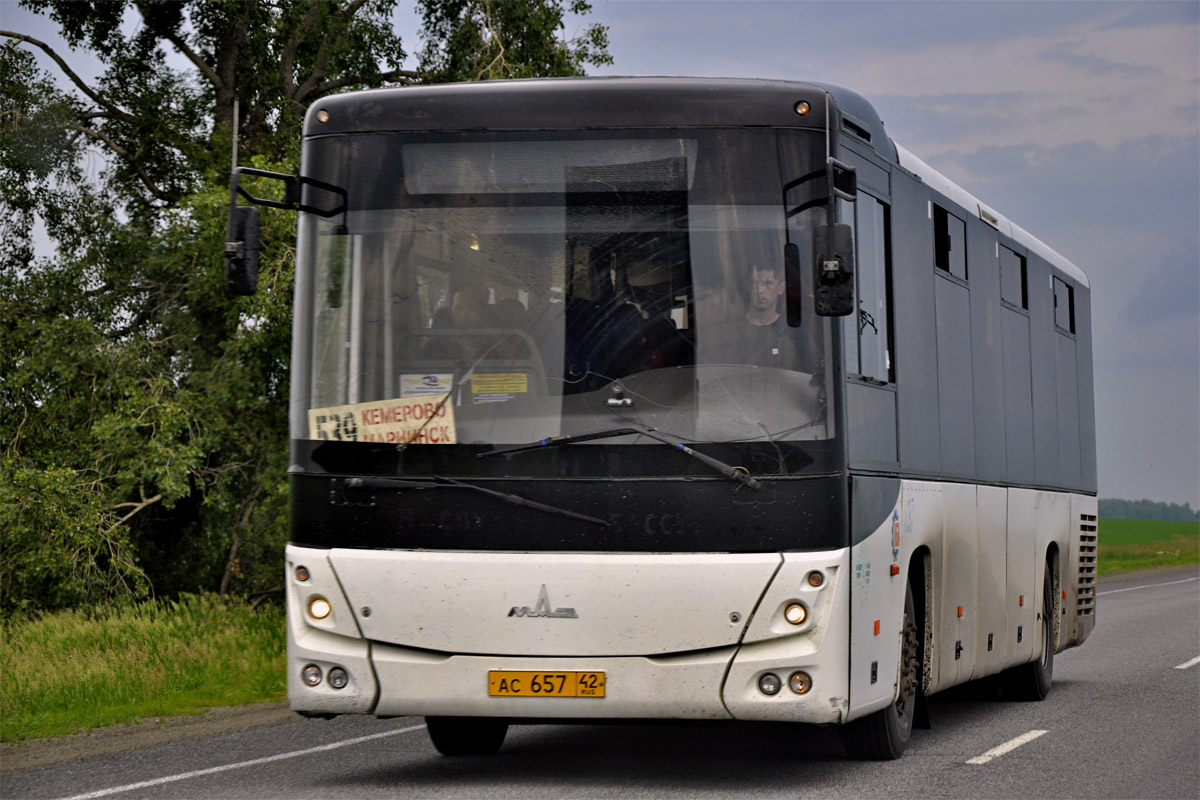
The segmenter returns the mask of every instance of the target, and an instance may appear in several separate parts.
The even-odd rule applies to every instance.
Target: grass
[[[1098,573],[1102,575],[1137,569],[1196,564],[1200,563],[1200,522],[1174,522],[1103,518],[1099,522]]]
[[[0,634],[0,741],[59,736],[86,729],[153,717],[200,713],[212,707],[281,700],[287,696],[284,672],[286,641],[282,608],[253,609],[241,602],[225,602],[211,595],[186,596],[175,603],[151,602],[93,612],[66,611],[2,623]]]

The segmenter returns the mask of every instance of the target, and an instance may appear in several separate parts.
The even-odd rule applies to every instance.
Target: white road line
[[[1196,581],[1200,579],[1200,577],[1193,577],[1191,578],[1175,581],[1152,584],[1121,589],[1111,590],[1097,593],[1100,595],[1104,595],[1150,588],[1154,588],[1162,586],[1166,586]]]
[[[266,757],[163,777],[155,779],[71,796],[59,800],[89,800],[129,791],[157,786],[203,776],[319,753],[426,728],[423,724],[405,728],[364,736],[298,751],[289,752]]]
[[[1176,666],[1175,669],[1184,670],[1196,665],[1200,663],[1200,655],[1199,657],[1194,658],[1189,661],[1182,664]]]
[[[969,759],[966,763],[974,765],[984,764],[1040,737],[1049,732],[1045,730],[1033,730],[990,750],[979,756]]]

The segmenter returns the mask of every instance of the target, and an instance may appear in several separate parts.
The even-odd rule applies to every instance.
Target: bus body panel
[[[779,554],[654,554],[397,551],[333,549],[329,557],[357,615],[364,635],[373,642],[455,654],[538,655],[556,657],[601,656],[650,656],[734,646],[781,560]]]
[[[996,673],[1005,666],[1004,649],[1008,629],[1006,604],[1007,590],[1007,491],[1004,487],[978,486],[977,491],[977,510],[978,552],[976,594],[973,605],[977,622],[974,634],[974,659],[972,678]]]
[[[723,695],[725,704],[735,719],[800,722],[829,724],[844,721],[849,710],[848,674],[849,640],[844,634],[850,622],[850,557],[849,548],[823,553],[783,553],[783,562],[748,625],[725,682]],[[797,670],[807,673],[812,681],[812,690],[800,698],[785,686],[776,696],[762,694],[757,683],[764,673],[771,672],[785,682]],[[805,605],[809,617],[800,625],[791,625],[784,617],[785,608],[796,601]],[[809,578],[815,571],[823,577],[819,586],[812,586]]]
[[[849,634],[849,700],[846,719],[855,719],[891,704],[896,696],[899,670],[900,646],[908,571],[908,553],[912,553],[913,530],[905,531],[906,519],[902,519],[903,494],[898,493],[893,506],[882,515],[871,533],[851,548],[849,571],[850,583]],[[856,506],[856,520],[864,515]],[[856,488],[862,480],[855,479]]]

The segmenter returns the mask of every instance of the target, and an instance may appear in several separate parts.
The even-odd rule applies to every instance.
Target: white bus
[[[376,90],[327,98],[307,113],[301,170],[278,206],[299,209],[291,396],[291,536],[286,552],[289,704],[302,714],[424,715],[435,747],[447,756],[499,751],[509,725],[608,720],[747,720],[839,726],[852,756],[898,758],[933,692],[995,674],[1009,697],[1043,699],[1050,688],[1054,653],[1083,642],[1094,626],[1097,505],[1089,283],[1082,270],[891,141],[871,104],[840,87],[760,80],[608,78],[516,81]],[[248,293],[255,283],[257,208],[233,205],[228,250],[230,291]]]

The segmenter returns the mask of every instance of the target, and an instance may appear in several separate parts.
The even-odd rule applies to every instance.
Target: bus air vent
[[[871,133],[864,124],[858,122],[848,115],[842,113],[842,129],[866,143],[870,144],[872,139]]]
[[[1095,602],[1098,535],[1096,515],[1083,514],[1080,520],[1079,571],[1077,589],[1077,608],[1076,612],[1078,616],[1086,616],[1094,614]]]

